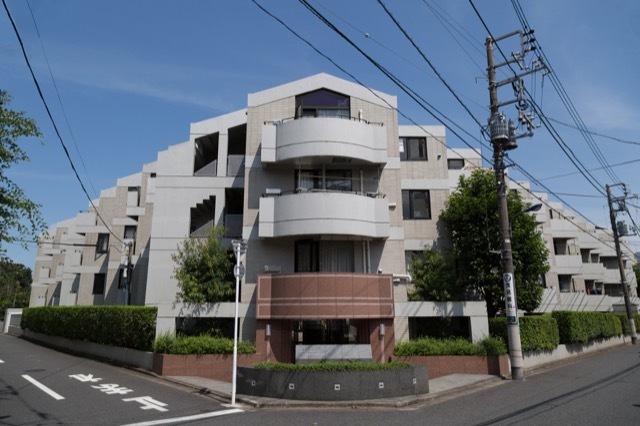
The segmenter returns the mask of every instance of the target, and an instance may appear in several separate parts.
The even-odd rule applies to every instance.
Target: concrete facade
[[[460,305],[407,302],[411,286],[406,263],[412,252],[447,246],[439,216],[459,176],[483,165],[479,153],[470,149],[447,149],[444,126],[398,126],[396,98],[323,73],[304,79],[248,95],[246,109],[191,124],[189,139],[158,153],[156,162],[144,166],[141,173],[119,179],[116,186],[103,192],[88,210],[55,226],[42,241],[36,260],[31,305],[126,304],[126,288],[130,288],[129,304],[158,306],[157,333],[175,331],[177,317],[233,317],[233,304],[193,306],[175,301],[178,289],[172,256],[185,238],[205,236],[209,226],[224,225],[223,244],[229,246],[232,239],[247,239],[246,274],[240,287],[240,338],[256,342],[258,349],[284,361],[292,358],[292,344],[346,343],[371,345],[374,360],[390,357],[394,341],[410,338],[410,322],[423,317],[455,315],[468,317],[474,341],[489,333],[482,302],[465,302]],[[608,237],[606,231],[570,228],[563,206],[545,201],[549,209],[536,215],[550,248],[552,268],[545,281],[547,286],[563,290],[568,276],[572,277],[569,292],[614,288],[615,278],[607,267],[611,253],[585,235],[593,231],[600,239]]]

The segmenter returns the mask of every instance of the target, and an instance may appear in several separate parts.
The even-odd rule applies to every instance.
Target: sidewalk
[[[255,408],[294,407],[304,407],[308,408],[321,407],[366,407],[395,408],[404,407],[414,404],[423,403],[449,395],[453,395],[485,385],[494,384],[503,380],[499,377],[491,375],[454,374],[429,380],[429,394],[384,399],[351,401],[309,401],[287,400],[252,396],[236,394],[236,403]],[[173,382],[193,388],[222,402],[229,403],[231,399],[231,383],[193,376],[165,376],[164,378]]]

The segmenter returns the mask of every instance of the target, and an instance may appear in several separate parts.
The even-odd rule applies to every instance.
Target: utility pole
[[[505,151],[517,148],[516,139],[533,134],[533,117],[525,112],[529,106],[524,97],[524,90],[520,77],[545,68],[540,60],[532,70],[524,65],[524,57],[527,52],[536,49],[531,45],[534,40],[531,36],[533,32],[514,31],[497,39],[487,38],[486,42],[490,104],[489,132],[494,151],[494,166],[497,188],[499,227],[499,233],[502,246],[503,279],[508,341],[512,380],[524,380],[523,358],[516,299],[513,259],[512,255],[510,226],[508,212],[504,159]],[[500,64],[496,65],[494,61],[494,43],[515,35],[519,35],[521,51],[512,54],[512,59]],[[499,107],[515,103],[519,114],[519,122],[527,127],[527,133],[516,136],[516,125],[501,113]],[[496,68],[510,64],[516,64],[525,72],[500,82],[496,81]],[[507,84],[512,84],[516,95],[515,99],[502,103],[498,103],[498,88]]]
[[[623,184],[618,184],[616,185],[606,185],[607,196],[611,222],[616,252],[621,279],[621,283],[623,290],[626,311],[629,324],[632,344],[637,344],[637,336],[636,329],[630,302],[628,284],[627,286],[626,278],[620,245],[618,229],[616,223],[616,212],[624,209],[623,206],[627,195],[626,186]],[[618,185],[622,186],[625,195],[621,197],[612,198],[611,191],[611,186],[618,186]],[[618,203],[618,210],[614,209],[613,204],[614,202]]]

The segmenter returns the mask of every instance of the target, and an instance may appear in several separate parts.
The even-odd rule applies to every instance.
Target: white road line
[[[158,420],[154,421],[144,422],[126,425],[123,426],[148,426],[159,425],[189,421],[209,418],[231,414],[244,412],[240,409],[228,409],[230,410],[225,410],[195,415],[176,418]]]
[[[43,391],[48,394],[52,397],[57,400],[61,400],[65,399],[65,398],[47,387],[39,382],[28,375],[22,375],[23,378],[30,382]]]
[[[0,364],[4,363],[4,361],[0,359]]]

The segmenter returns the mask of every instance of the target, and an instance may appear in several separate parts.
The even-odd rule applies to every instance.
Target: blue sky
[[[351,79],[248,0],[218,1],[28,0],[6,0],[54,118],[89,193],[96,199],[100,190],[114,186],[117,178],[139,172],[143,164],[155,161],[157,152],[188,139],[189,123],[245,108],[248,94],[321,72]],[[636,81],[640,40],[640,2],[633,0],[538,0],[520,1],[523,12],[553,70],[589,130],[628,141],[640,141],[640,86]],[[385,0],[385,4],[481,124],[488,119],[485,42],[488,34],[468,0]],[[13,95],[12,107],[36,119],[45,136],[43,143],[22,141],[31,161],[11,169],[8,174],[40,205],[49,226],[87,209],[88,201],[74,176],[30,76],[5,11],[0,12],[0,87]],[[366,52],[475,138],[481,138],[479,127],[452,96],[375,0],[314,0],[309,2]],[[419,124],[439,123],[296,0],[256,0],[367,86],[398,96],[399,110]],[[606,200],[579,174],[549,179],[556,175],[577,172],[544,127],[531,138],[521,139],[511,158],[596,224],[609,227]],[[475,5],[494,37],[522,28],[510,0],[474,0]],[[573,123],[550,82],[540,74],[525,82],[547,117],[566,123]],[[609,165],[640,159],[640,146],[594,135],[593,140]],[[601,165],[581,134],[570,127],[553,123],[563,140],[589,170]],[[613,167],[618,180],[627,184],[630,193],[640,193],[639,162]],[[10,259],[34,268],[36,248],[33,244],[25,251],[18,245],[5,245]],[[601,185],[614,183],[603,171],[591,172]],[[467,146],[449,132],[447,142],[452,148]],[[507,54],[517,47],[508,40],[500,45]],[[510,118],[516,118],[515,108],[508,106],[502,109]],[[500,100],[511,98],[511,89],[500,91]],[[640,223],[637,209],[630,208],[635,222]],[[640,251],[638,239],[631,240],[633,250]],[[514,170],[510,174],[517,179],[523,176]],[[480,143],[464,136],[476,148]],[[400,124],[412,124],[401,116]]]

